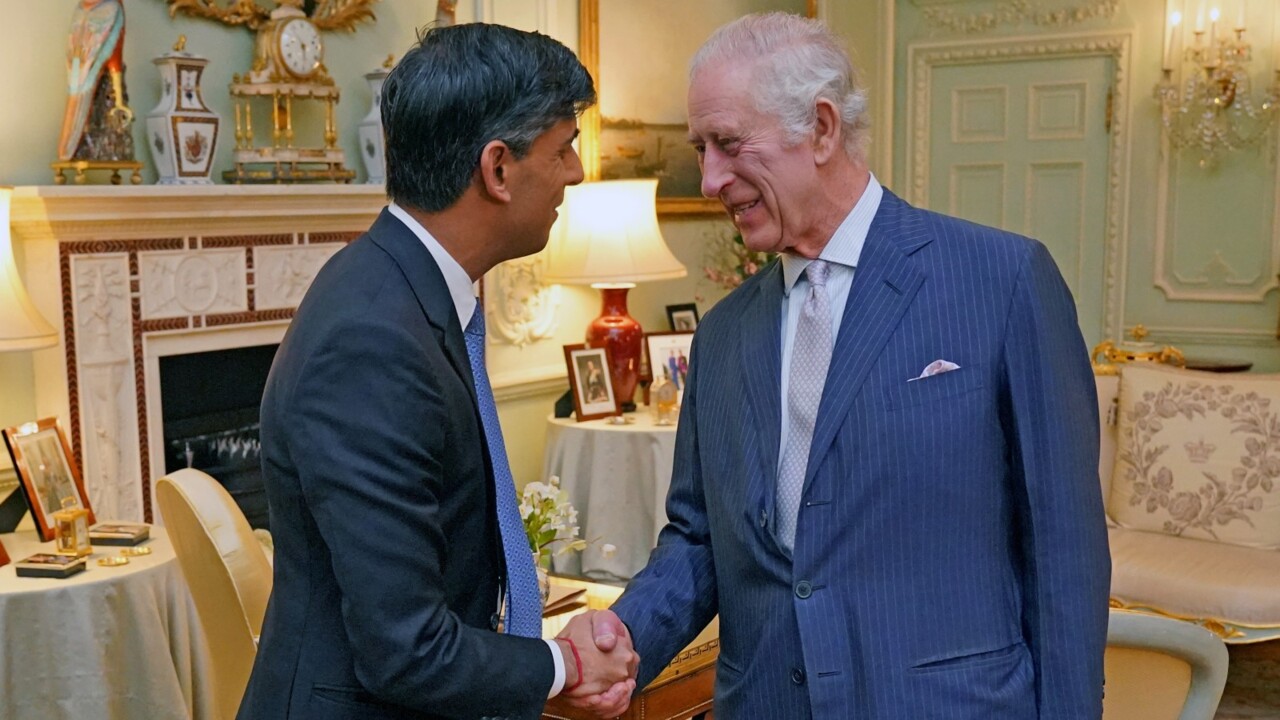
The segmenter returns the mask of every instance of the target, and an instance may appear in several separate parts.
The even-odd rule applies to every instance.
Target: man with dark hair
[[[261,435],[263,466],[275,543],[275,580],[256,660],[239,716],[242,720],[537,717],[546,699],[564,688],[606,694],[601,711],[615,715],[625,710],[638,660],[628,645],[606,654],[588,636],[544,642],[536,578],[484,364],[483,312],[472,295],[472,283],[500,262],[538,252],[545,244],[565,187],[583,180],[582,167],[573,146],[577,115],[596,100],[591,78],[567,48],[545,36],[492,25],[472,24],[428,30],[386,79],[381,103],[387,147],[388,206],[367,233],[331,258],[309,289],[276,356],[263,397]]]

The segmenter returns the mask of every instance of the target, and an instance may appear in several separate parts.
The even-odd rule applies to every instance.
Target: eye
[[[692,145],[693,150],[700,156],[705,155],[706,145],[703,143],[696,143]]]

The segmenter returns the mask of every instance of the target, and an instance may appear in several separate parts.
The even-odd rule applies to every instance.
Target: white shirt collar
[[[883,189],[873,173],[869,173],[868,185],[853,208],[839,226],[820,254],[819,258],[830,263],[851,268],[856,268],[871,225],[883,196]],[[789,253],[782,253],[781,260],[784,277],[784,294],[789,295],[802,273],[812,260]]]
[[[473,283],[464,269],[417,220],[392,201],[388,207],[389,212],[397,218],[416,235],[433,257],[446,281],[461,327],[466,328],[476,310],[477,302],[473,289]]]

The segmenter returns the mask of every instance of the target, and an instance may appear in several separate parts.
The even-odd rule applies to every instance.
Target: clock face
[[[280,29],[278,50],[281,61],[288,72],[299,77],[307,77],[315,73],[321,63],[323,50],[319,33],[315,26],[305,18],[291,18]]]

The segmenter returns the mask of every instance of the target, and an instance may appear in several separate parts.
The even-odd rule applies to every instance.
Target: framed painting
[[[622,410],[614,391],[610,373],[610,357],[606,347],[589,347],[583,343],[563,346],[571,393],[574,403],[576,420],[580,422],[588,420],[620,415]]]
[[[83,508],[89,512],[88,522],[91,526],[95,520],[78,467],[74,460],[67,438],[56,418],[48,418],[3,429],[3,436],[18,476],[22,490],[42,540],[51,541],[55,536],[54,512],[62,508],[63,500],[69,498],[72,506]]]
[[[600,101],[580,119],[580,151],[587,181],[647,177],[658,178],[657,205],[658,214],[717,214],[725,212],[717,200],[703,198],[697,157],[687,140],[686,100],[688,63],[697,49],[718,27],[738,17],[756,12],[781,11],[816,17],[817,0],[724,0],[714,3],[691,3],[686,0],[579,0],[579,57],[595,80]]]

